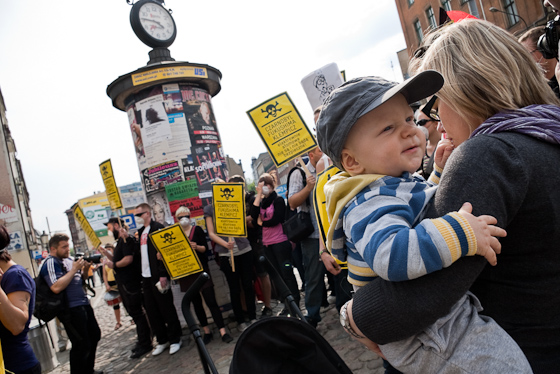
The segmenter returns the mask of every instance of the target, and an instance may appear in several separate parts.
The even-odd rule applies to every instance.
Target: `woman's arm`
[[[23,291],[18,291],[12,292],[6,295],[3,289],[0,288],[0,321],[4,327],[5,327],[15,336],[21,333],[24,329],[29,317],[29,311],[30,293]]]

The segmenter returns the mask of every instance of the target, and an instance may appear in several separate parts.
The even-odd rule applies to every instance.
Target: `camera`
[[[550,59],[554,58],[558,59],[558,46],[560,34],[560,16],[557,16],[554,20],[548,21],[545,28],[545,34],[541,35],[537,43],[537,48],[542,54],[545,59]]]
[[[95,264],[99,264],[101,261],[102,256],[100,254],[96,254],[91,256],[84,256],[84,253],[79,252],[75,254],[75,258],[76,260],[83,257],[84,260]]]

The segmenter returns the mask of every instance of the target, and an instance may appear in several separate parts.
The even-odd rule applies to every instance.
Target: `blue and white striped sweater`
[[[437,187],[421,178],[406,173],[401,177],[380,176],[358,192],[348,202],[348,194],[344,199],[348,203],[337,209],[336,222],[330,222],[333,228],[332,241],[329,246],[334,256],[341,260],[348,260],[349,282],[362,287],[376,276],[393,281],[400,281],[416,278],[448,266],[462,256],[476,253],[476,241],[470,227],[464,218],[457,213],[451,213],[441,218],[433,220],[423,220],[424,213],[434,194]],[[344,196],[344,189],[349,187],[353,178],[343,174],[324,190],[332,188],[336,191],[329,196]],[[334,202],[328,201],[328,206]]]

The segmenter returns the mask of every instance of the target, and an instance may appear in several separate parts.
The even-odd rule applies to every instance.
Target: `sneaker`
[[[268,307],[264,306],[266,307],[263,307],[261,317],[259,318],[264,318],[271,317],[273,314],[272,309]]]
[[[233,339],[228,333],[225,333],[221,338],[224,343],[231,343],[229,342],[233,341]]]
[[[290,312],[288,308],[284,308],[277,314],[277,316],[281,316],[290,317],[291,316]]]
[[[203,340],[204,344],[206,345],[210,343],[213,339],[213,335],[211,331],[210,333],[204,335]]]
[[[129,357],[133,359],[136,359],[141,357],[148,353],[152,350],[152,347],[150,346],[146,346],[148,347],[139,347],[133,350],[131,355]]]
[[[250,322],[244,322],[238,325],[238,330],[241,332],[245,331],[250,325]]]
[[[172,355],[179,351],[182,345],[182,340],[178,340],[180,341],[177,343],[171,344],[170,347],[169,354]]]
[[[167,343],[163,344],[160,344],[156,345],[155,349],[153,350],[152,355],[155,356],[159,355],[170,345],[168,341]]]

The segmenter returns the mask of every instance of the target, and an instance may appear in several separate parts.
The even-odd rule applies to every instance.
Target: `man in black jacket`
[[[120,218],[113,217],[105,224],[111,232],[112,231],[117,243],[113,253],[100,249],[109,259],[107,266],[115,271],[117,284],[123,303],[129,315],[133,318],[137,331],[138,340],[130,358],[139,358],[152,350],[152,341],[150,327],[144,311],[144,302],[142,292],[142,278],[140,272],[140,254],[137,247],[137,243],[133,237],[129,236],[125,230],[122,230],[123,222]]]
[[[139,249],[141,260],[142,287],[144,295],[145,307],[152,330],[156,336],[158,343],[151,355],[157,356],[161,353],[170,345],[170,355],[175,353],[181,348],[181,327],[173,301],[173,297],[170,289],[170,281],[169,276],[162,261],[157,258],[157,251],[148,235],[165,227],[152,219],[151,207],[146,202],[137,206],[135,214],[137,225],[142,227],[138,230],[139,240]]]

